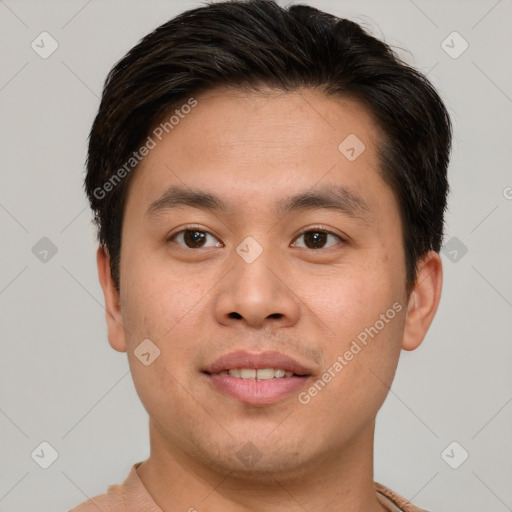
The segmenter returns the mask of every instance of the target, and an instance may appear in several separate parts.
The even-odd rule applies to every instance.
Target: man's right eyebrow
[[[186,188],[178,185],[173,185],[168,188],[160,197],[151,203],[146,212],[146,215],[153,216],[166,211],[170,209],[182,206],[194,207],[200,209],[204,209],[212,211],[228,211],[228,206],[224,200],[212,193],[203,190]]]

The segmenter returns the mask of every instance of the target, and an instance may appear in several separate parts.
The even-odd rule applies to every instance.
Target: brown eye
[[[303,245],[301,245],[296,242],[293,245],[297,247],[312,249],[318,249],[327,248],[338,243],[343,240],[339,236],[333,233],[327,231],[319,230],[311,230],[305,232],[300,235],[297,239],[298,240],[303,237],[304,241]],[[328,244],[329,237],[336,239],[333,243]]]
[[[220,246],[220,242],[207,244],[208,237],[212,238],[215,242],[216,239],[211,234],[201,230],[195,229],[187,229],[180,231],[171,237],[171,239],[180,245],[186,248],[198,248]]]

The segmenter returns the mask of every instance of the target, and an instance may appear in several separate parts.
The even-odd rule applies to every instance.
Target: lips
[[[216,392],[247,405],[258,406],[267,406],[280,401],[299,391],[306,385],[313,373],[312,369],[300,363],[291,357],[275,351],[269,351],[258,353],[252,353],[245,351],[237,351],[222,356],[202,370],[209,383]],[[265,377],[270,377],[266,373],[273,368],[275,372],[275,378],[258,379],[260,371],[265,373]]]
[[[236,351],[222,356],[206,367],[203,371],[209,374],[218,374],[221,372],[239,368],[258,369],[274,368],[292,372],[298,376],[308,376],[312,374],[312,370],[291,357],[275,351],[267,351],[259,353],[251,353],[247,351]]]

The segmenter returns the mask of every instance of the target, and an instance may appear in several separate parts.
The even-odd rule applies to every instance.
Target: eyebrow
[[[362,197],[342,185],[323,186],[279,199],[275,206],[275,213],[279,216],[284,216],[295,211],[322,209],[337,211],[351,218],[368,221],[371,213],[370,207]],[[151,217],[181,206],[190,207],[217,212],[226,212],[231,209],[228,203],[219,196],[207,191],[185,187],[178,185],[172,185],[158,199],[151,203],[145,214]]]

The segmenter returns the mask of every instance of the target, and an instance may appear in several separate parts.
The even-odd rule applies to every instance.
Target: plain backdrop
[[[1,0],[0,5],[0,117],[1,121],[0,250],[0,512],[64,511],[124,480],[133,463],[144,460],[149,454],[147,415],[134,391],[125,354],[114,352],[107,343],[102,296],[96,274],[94,226],[82,188],[87,139],[107,72],[144,34],[184,10],[202,5],[196,1],[129,1],[97,0],[41,1]],[[446,277],[440,309],[424,343],[416,351],[403,353],[391,392],[377,418],[375,478],[417,504],[437,512],[512,511],[512,212],[512,1],[444,1],[424,0],[376,1],[311,0],[306,3],[358,22],[399,50],[400,55],[429,76],[447,104],[454,124],[454,148],[449,172],[451,185],[443,259]],[[41,466],[55,455],[59,457],[45,470]],[[44,59],[41,54],[58,44],[57,49]]]

